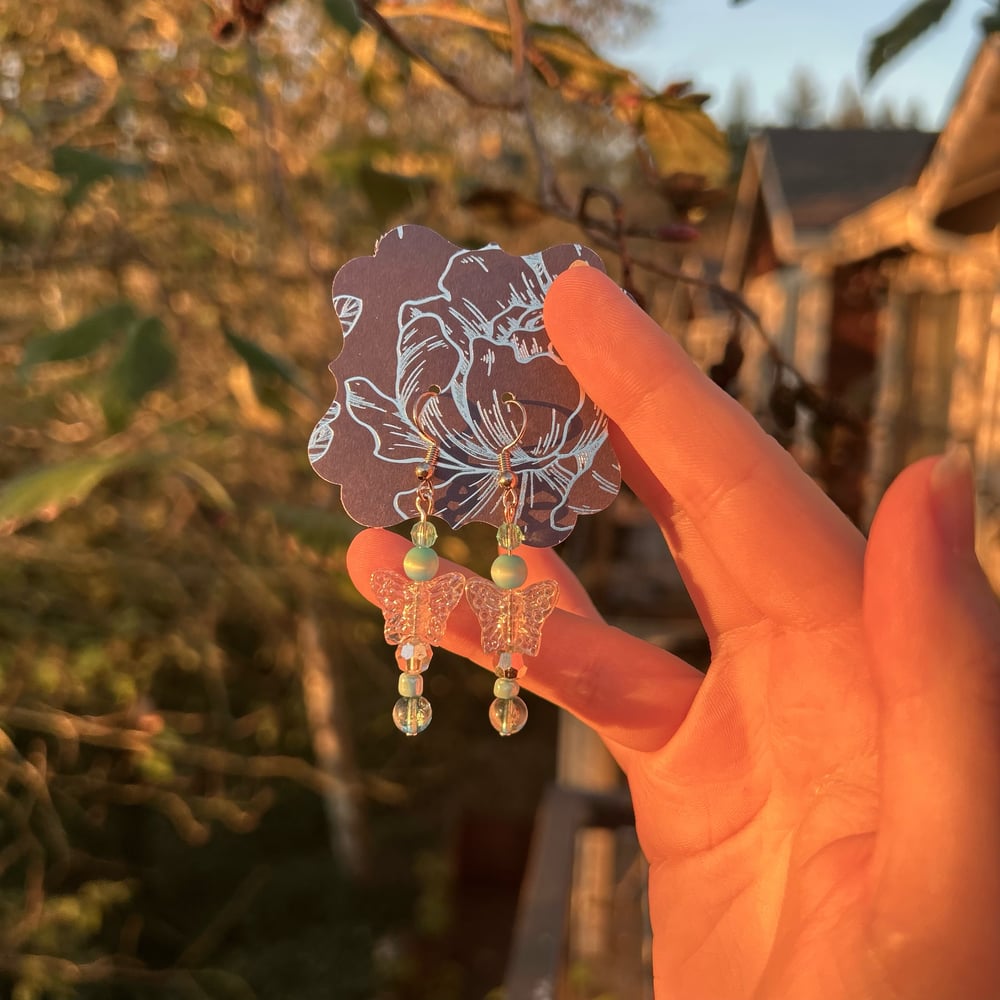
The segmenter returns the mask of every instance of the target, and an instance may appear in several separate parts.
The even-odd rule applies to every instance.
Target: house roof
[[[815,251],[842,260],[859,259],[900,246],[934,247],[934,252],[976,252],[999,257],[1000,243],[989,234],[1000,226],[1000,31],[985,36],[967,73],[958,98],[940,135],[913,130],[771,128],[752,138],[745,160],[723,259],[723,283],[732,288],[741,287],[750,271],[767,266],[770,258],[787,265]]]
[[[993,33],[986,37],[966,79],[959,97],[926,169],[918,185],[919,201],[928,218],[989,192],[1000,189],[1000,33]]]
[[[794,128],[766,129],[762,135],[780,193],[796,230],[825,231],[843,219],[898,189],[915,184],[928,160],[937,138],[936,134],[913,130],[892,130],[854,129],[814,130]]]

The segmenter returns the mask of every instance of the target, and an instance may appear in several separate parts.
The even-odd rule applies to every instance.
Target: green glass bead
[[[409,736],[414,736],[423,731],[429,726],[432,716],[432,711],[430,703],[426,698],[420,697],[404,698],[399,699],[396,703],[393,710],[393,721],[400,731]]]
[[[421,696],[423,692],[423,679],[420,673],[401,673],[398,678],[398,692],[402,698],[413,698]]]
[[[434,545],[438,537],[436,527],[429,521],[420,521],[413,525],[410,536],[414,546],[428,548]]]
[[[498,528],[496,537],[499,547],[509,550],[516,548],[524,541],[524,532],[516,523],[503,523]]]
[[[403,562],[404,572],[409,579],[418,582],[430,580],[436,575],[439,564],[439,557],[433,549],[416,545],[408,551],[404,557]]]
[[[496,731],[502,736],[508,736],[519,732],[526,723],[528,715],[527,707],[523,700],[518,697],[507,699],[496,698],[492,703],[489,710],[490,721]]]
[[[504,554],[496,557],[491,566],[491,577],[496,586],[502,589],[513,589],[522,585],[527,577],[527,566],[523,558],[515,555]]]
[[[499,699],[509,699],[518,695],[520,689],[518,683],[512,679],[500,678],[496,678],[493,689],[494,696]]]

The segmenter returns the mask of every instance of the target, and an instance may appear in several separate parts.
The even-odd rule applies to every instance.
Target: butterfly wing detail
[[[394,645],[407,641],[417,641],[436,645],[440,644],[450,614],[464,593],[464,576],[458,572],[442,574],[427,581],[412,581],[396,572],[380,570],[372,574],[371,583],[378,604],[383,612],[385,620],[384,634],[387,642]]]
[[[559,589],[555,581],[545,580],[517,590],[500,589],[487,580],[472,579],[466,582],[466,593],[481,625],[483,650],[488,653],[511,652],[531,656],[537,655],[541,640],[542,625],[556,605]]]

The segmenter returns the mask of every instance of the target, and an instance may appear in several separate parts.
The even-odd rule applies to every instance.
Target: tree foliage
[[[304,443],[333,390],[324,368],[338,346],[327,290],[335,270],[398,220],[423,222],[466,244],[501,238],[512,251],[583,237],[616,250],[639,238],[651,259],[677,234],[676,217],[727,176],[726,143],[688,85],[657,92],[599,56],[585,34],[624,13],[637,25],[648,11],[640,5],[544,3],[533,23],[516,3],[384,4],[296,0],[213,9],[200,0],[4,0],[0,5],[0,302],[0,635],[0,975],[18,1000],[53,996],[331,996],[456,996],[463,987],[446,961],[439,976],[412,965],[412,940],[446,936],[447,915],[423,919],[441,895],[442,818],[457,801],[518,802],[543,780],[530,734],[500,769],[477,711],[489,679],[452,680],[434,695],[458,722],[436,721],[423,749],[403,749],[389,719],[393,681],[377,618],[348,585],[342,561],[354,528],[338,511],[336,493],[309,470]],[[619,178],[644,191],[643,226],[583,213],[583,190]],[[446,537],[443,550],[476,564],[476,543]],[[368,879],[346,877],[364,868],[366,813],[370,832]],[[460,738],[469,755],[445,752]]]

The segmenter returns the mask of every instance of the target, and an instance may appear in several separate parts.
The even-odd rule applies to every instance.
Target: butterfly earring
[[[379,570],[372,574],[371,585],[385,618],[384,636],[387,642],[396,645],[396,659],[401,672],[398,681],[399,698],[393,710],[393,720],[398,729],[408,736],[417,735],[429,726],[432,716],[431,704],[423,695],[423,676],[432,658],[432,646],[440,645],[449,616],[464,592],[464,577],[458,571],[437,576],[439,558],[433,547],[437,537],[436,527],[428,520],[434,514],[434,491],[433,480],[439,446],[425,431],[422,421],[425,406],[442,390],[433,386],[419,397],[412,410],[411,421],[428,448],[424,458],[414,469],[418,484],[415,494],[415,508],[419,519],[411,530],[412,547],[403,558],[404,576],[388,570]]]
[[[501,400],[508,408],[515,407],[521,415],[521,426],[515,438],[501,450],[498,456],[497,488],[501,491],[502,521],[497,531],[498,553],[491,566],[492,583],[481,579],[469,579],[466,584],[466,594],[481,626],[483,651],[494,654],[494,699],[489,710],[490,723],[502,737],[520,732],[527,720],[528,708],[519,695],[518,679],[525,671],[522,656],[536,656],[540,647],[542,625],[555,606],[559,591],[555,580],[546,580],[522,587],[528,577],[525,559],[512,553],[524,540],[524,532],[517,522],[519,502],[518,477],[511,467],[511,454],[523,437],[527,426],[527,412],[512,393],[505,393]]]

